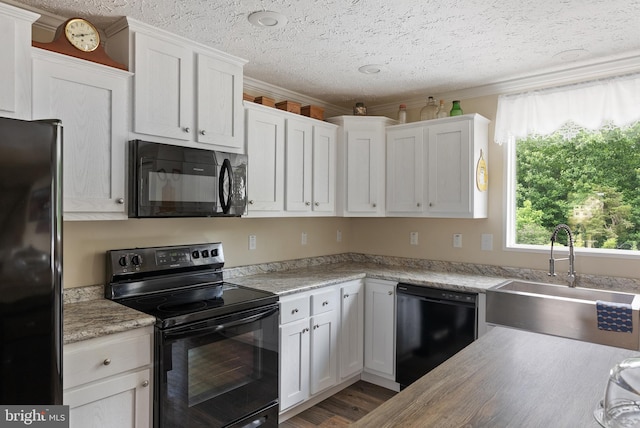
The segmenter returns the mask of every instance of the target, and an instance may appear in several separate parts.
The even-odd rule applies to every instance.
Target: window
[[[640,75],[620,77],[515,95],[499,97],[495,136],[497,143],[508,143],[506,171],[508,176],[507,215],[507,245],[513,247],[540,245],[548,246],[553,228],[560,223],[568,224],[574,233],[574,246],[591,249],[587,251],[639,254],[640,247],[640,101]],[[566,244],[566,237],[561,233],[558,241]]]
[[[515,244],[548,245],[550,235],[557,224],[566,223],[574,233],[574,243],[576,247],[629,250],[637,251],[640,246],[640,122],[628,128],[611,127],[595,132],[580,130],[570,139],[561,131],[546,137],[530,137],[517,140],[515,146]],[[566,240],[565,234],[560,234],[559,240]]]

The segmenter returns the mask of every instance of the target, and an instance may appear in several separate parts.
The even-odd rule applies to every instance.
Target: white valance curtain
[[[610,78],[511,95],[499,96],[495,127],[494,141],[499,144],[510,142],[532,135],[550,135],[568,123],[589,130],[595,130],[607,125],[625,126],[640,120],[640,73],[626,76]]]

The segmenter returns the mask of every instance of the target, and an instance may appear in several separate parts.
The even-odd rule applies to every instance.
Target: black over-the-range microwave
[[[247,155],[163,144],[138,140],[129,141],[129,217],[143,218],[150,217],[195,217],[240,216],[246,214],[247,206]]]

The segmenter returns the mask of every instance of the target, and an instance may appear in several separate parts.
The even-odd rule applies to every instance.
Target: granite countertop
[[[402,282],[454,290],[483,293],[489,288],[504,282],[505,278],[447,272],[432,272],[420,268],[401,266],[387,266],[371,263],[348,262],[312,266],[284,271],[263,273],[233,278],[227,281],[236,284],[272,292],[279,295],[284,295],[362,278],[371,278]]]
[[[459,428],[509,427],[528,428],[551,427],[599,427],[592,413],[603,398],[610,368],[627,357],[637,356],[637,351],[628,350],[546,335],[499,327],[495,327],[488,333],[439,366],[355,423],[353,427],[420,427]]]
[[[402,266],[386,266],[374,263],[352,262],[338,262],[340,263],[321,264],[300,268],[233,277],[228,282],[284,295],[367,277],[464,291],[483,292],[488,288],[506,280],[502,278],[445,272],[431,272],[422,268]],[[64,323],[64,343],[66,344],[155,324],[155,318],[103,298],[102,286],[94,286],[65,290]]]
[[[65,345],[76,342],[142,327],[153,325],[155,321],[155,317],[137,311],[107,299],[100,299],[86,300],[70,303],[65,303],[63,313],[64,318],[63,329],[63,340]]]

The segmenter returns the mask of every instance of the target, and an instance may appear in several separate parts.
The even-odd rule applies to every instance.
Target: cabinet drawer
[[[65,389],[71,388],[92,381],[151,364],[151,333],[146,328],[142,334],[130,332],[93,339],[66,345],[64,349],[64,375],[63,380]]]
[[[338,307],[338,297],[337,290],[333,287],[325,291],[317,292],[311,295],[311,310],[312,315],[316,315],[322,313],[337,309]]]
[[[307,294],[303,294],[305,295],[288,298],[280,301],[280,310],[281,324],[284,324],[305,318],[309,316],[309,298]]]

